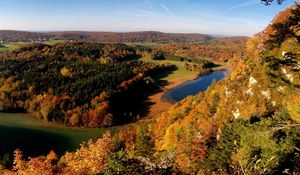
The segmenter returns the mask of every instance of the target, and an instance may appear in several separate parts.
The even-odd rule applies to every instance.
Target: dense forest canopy
[[[230,60],[238,59],[243,56],[246,48],[246,44],[250,38],[247,37],[226,37],[222,38],[218,38],[212,39],[204,43],[195,43],[191,42],[177,43],[170,43],[158,45],[150,47],[139,44],[131,44],[137,50],[137,54],[144,57],[150,56],[154,59],[162,60],[162,59],[182,61],[187,61],[197,63],[208,61],[213,61],[223,63],[227,62]]]
[[[211,36],[202,34],[178,34],[149,31],[147,32],[126,32],[122,33],[106,32],[52,32],[49,34],[55,35],[56,38],[61,39],[69,39],[83,41],[88,41],[90,40],[98,42],[112,42],[116,43],[139,42],[156,42],[160,43],[177,42],[204,42],[212,38]]]
[[[90,43],[64,42],[53,45],[49,45],[40,43],[37,43],[26,45],[18,49],[5,53],[0,53],[1,59],[12,59],[10,58],[19,59],[35,58],[50,57],[63,58],[70,59],[89,60],[96,61],[102,59],[108,58],[114,61],[123,61],[127,59],[133,59],[137,57],[135,49],[124,44],[104,44]]]
[[[217,39],[211,40],[208,44],[186,43],[176,43],[168,44],[157,46],[153,48],[154,51],[158,51],[161,50],[164,54],[168,55],[172,55],[190,58],[199,59],[207,59],[218,62],[226,62],[231,59],[235,57],[241,57],[241,56],[245,51],[245,47],[246,43],[248,40],[248,38],[223,38],[221,39]]]
[[[80,125],[90,127],[107,126],[119,121],[125,121],[130,119],[113,118],[111,111],[110,97],[118,98],[118,94],[125,93],[127,89],[143,81],[144,78],[161,69],[167,68],[169,66],[132,61],[127,61],[129,58],[134,59],[136,56],[135,51],[130,47],[120,44],[113,45],[109,44],[81,43],[61,43],[53,46],[42,44],[29,45],[14,51],[3,54],[1,61],[1,87],[0,91],[1,95],[0,103],[1,111],[11,111],[15,110],[28,111],[36,117],[49,121],[61,122],[70,125]]]
[[[63,32],[43,32],[45,33],[37,32],[26,32],[20,31],[0,30],[0,41],[6,42],[14,42],[25,41],[30,42],[35,41],[35,42],[51,40],[57,39],[64,40],[85,41],[117,43],[132,42],[159,42],[163,43],[170,42],[204,42],[208,40],[214,38],[208,35],[200,34],[177,34],[157,32],[152,31],[146,32],[127,32],[122,33],[110,32],[73,32],[69,31]]]
[[[29,32],[23,31],[5,30],[0,30],[0,41],[1,43],[14,42],[23,42],[40,41],[44,41],[48,40],[53,37],[50,35],[38,32]]]

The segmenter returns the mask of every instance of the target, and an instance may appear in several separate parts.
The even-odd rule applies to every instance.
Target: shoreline
[[[184,84],[195,80],[202,76],[205,76],[213,73],[225,71],[227,70],[227,71],[231,72],[231,70],[224,68],[221,69],[213,70],[212,72],[205,74],[196,74],[198,75],[193,78],[194,79],[189,79],[179,84],[175,84],[177,85],[175,87],[171,87],[165,91],[161,98],[162,101],[168,103],[172,104],[172,105],[176,103],[177,101],[172,98],[169,94],[170,94],[169,92]]]
[[[170,90],[179,86],[187,82],[197,79],[200,76],[197,74],[193,74],[189,75],[172,79],[168,82],[168,84],[163,87],[167,90],[165,91],[161,91],[150,96],[149,97],[149,101],[155,103],[150,107],[149,112],[146,117],[154,117],[158,116],[164,112],[171,106],[175,103],[170,103],[170,102],[163,99],[164,95]]]
[[[198,75],[194,75],[193,78],[186,77],[188,78],[182,77],[184,81],[175,82],[177,81],[175,81],[174,85],[169,87],[163,94],[161,97],[161,101],[163,101],[163,102],[172,104],[172,105],[176,103],[178,101],[173,100],[172,97],[168,96],[169,92],[174,89],[186,83],[193,81],[197,79],[201,76],[203,75],[196,74]]]
[[[27,128],[43,130],[51,130],[53,129],[59,131],[64,131],[71,130],[77,132],[83,132],[95,130],[96,132],[99,128],[87,128],[75,126],[68,126],[61,124],[57,123],[47,122],[43,120],[32,116],[30,113],[26,112],[14,113],[15,112],[0,112],[0,116],[2,113],[5,114],[17,114],[18,118],[20,116],[19,115],[27,118],[28,123],[22,123],[18,122],[14,123],[9,123],[6,125],[2,125],[5,126],[17,126],[23,128]],[[144,117],[142,118],[146,118],[155,116],[159,115],[164,112],[171,106],[174,105],[164,100],[163,101],[163,96],[170,90],[179,86],[187,82],[194,80],[198,78],[198,74],[192,74],[186,76],[170,79],[168,83],[169,84],[162,86],[167,90],[165,91],[162,90],[148,97],[149,101],[154,103],[154,104],[150,106],[149,113]],[[116,126],[106,127],[99,127],[101,128],[100,129],[104,129],[109,130],[107,129],[112,128],[114,129],[119,127],[117,124]],[[122,126],[125,126],[133,124],[131,123],[127,123]]]

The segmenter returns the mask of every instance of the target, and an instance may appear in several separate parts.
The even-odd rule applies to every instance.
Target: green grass
[[[58,43],[64,42],[66,40],[51,40],[43,42],[44,44],[53,45],[57,44]]]
[[[150,48],[161,45],[164,45],[164,43],[153,42],[149,42],[145,41],[147,42],[127,42],[123,44],[130,45],[134,45],[132,46],[139,45]]]
[[[0,113],[0,143],[1,147],[0,152],[0,157],[6,153],[12,153],[12,151],[18,148],[24,151],[25,155],[30,156],[41,155],[45,155],[52,149],[56,152],[60,154],[64,153],[66,151],[73,151],[79,148],[80,143],[89,139],[95,139],[100,137],[104,133],[108,130],[112,133],[116,133],[120,128],[117,126],[106,128],[91,128],[69,127],[61,125],[51,124],[43,122],[40,120],[33,118],[26,114],[18,113]]]
[[[196,75],[200,72],[196,71],[189,71],[184,68],[184,66],[185,62],[168,60],[152,60],[148,57],[142,57],[144,58],[140,58],[139,61],[152,62],[161,64],[165,63],[169,63],[176,66],[176,70],[175,70],[163,77],[158,77],[161,79],[159,80],[164,80],[168,81],[172,79],[183,77],[189,75]]]
[[[20,48],[21,47],[27,44],[30,44],[30,42],[14,42],[10,43],[4,44],[5,47],[0,48],[0,52],[5,52]]]
[[[30,42],[13,42],[9,43],[3,45],[6,47],[0,48],[0,52],[6,52],[14,50],[26,45],[31,44],[33,43]],[[52,45],[62,42],[64,42],[64,40],[51,40],[43,42],[42,43],[50,45]]]

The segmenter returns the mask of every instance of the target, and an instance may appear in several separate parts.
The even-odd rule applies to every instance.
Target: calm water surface
[[[199,92],[205,91],[213,82],[216,82],[222,79],[228,75],[229,75],[230,71],[228,70],[224,70],[226,71],[214,72],[212,73],[207,75],[201,76],[195,80],[189,81],[179,86],[172,89],[167,92],[166,93],[163,98],[166,101],[172,103],[174,103],[181,100],[190,95],[194,95],[198,93]]]

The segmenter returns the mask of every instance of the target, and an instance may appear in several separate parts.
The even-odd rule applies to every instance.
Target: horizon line
[[[184,34],[189,35],[187,34],[204,35],[221,37],[251,37],[252,35],[251,36],[247,35],[238,35],[220,34],[212,34],[193,32],[166,32],[155,30],[141,30],[123,31],[111,31],[93,30],[27,30],[9,29],[0,29],[0,31],[12,31],[21,32],[42,33],[61,32],[77,32],[96,33],[137,33],[148,32],[152,32],[168,34]]]

